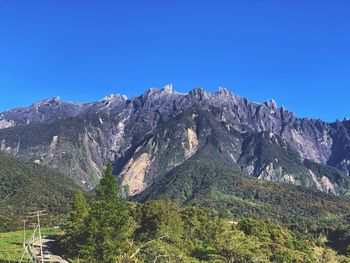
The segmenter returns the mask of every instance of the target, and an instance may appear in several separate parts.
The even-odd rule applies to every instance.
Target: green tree
[[[71,210],[68,216],[67,223],[68,223],[64,230],[65,230],[65,235],[61,238],[60,243],[63,248],[65,248],[67,254],[72,256],[78,255],[79,251],[79,245],[83,243],[85,239],[83,235],[84,223],[85,219],[89,216],[89,206],[86,201],[84,195],[81,191],[77,191],[71,206]]]
[[[125,203],[120,196],[120,194],[116,179],[113,175],[112,170],[112,165],[109,163],[104,171],[100,184],[96,189],[96,196],[93,201],[91,206],[91,210],[88,217],[85,221],[85,231],[86,243],[81,246],[82,259],[87,262],[93,262],[106,263],[115,262],[117,257],[125,252],[127,247],[129,214]]]
[[[186,240],[197,239],[205,239],[205,235],[206,237],[208,232],[208,227],[214,225],[215,221],[214,220],[210,220],[210,217],[208,209],[205,209],[200,207],[190,206],[186,206],[188,207],[184,207],[181,211],[181,216],[184,223],[185,237]]]
[[[142,208],[142,213],[141,226],[138,232],[140,235],[142,240],[148,240],[161,238],[171,240],[176,242],[180,242],[183,232],[183,223],[180,214],[180,208],[174,203],[170,201],[166,200],[156,200],[147,202]]]

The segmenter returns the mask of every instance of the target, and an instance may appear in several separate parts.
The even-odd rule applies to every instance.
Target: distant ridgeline
[[[98,183],[103,168],[108,161],[112,162],[123,186],[124,194],[129,196],[138,195],[163,176],[178,166],[191,159],[207,162],[209,160],[218,164],[224,164],[249,176],[271,181],[283,182],[313,188],[328,193],[339,195],[347,195],[349,188],[350,155],[350,120],[329,123],[319,120],[299,118],[284,108],[279,108],[274,101],[255,103],[234,94],[223,88],[217,92],[208,93],[198,87],[187,94],[174,92],[170,84],[161,90],[151,89],[139,96],[130,99],[122,95],[111,95],[97,102],[82,104],[62,101],[59,97],[38,102],[29,107],[19,108],[0,113],[0,151],[57,169],[88,190],[93,189]]]

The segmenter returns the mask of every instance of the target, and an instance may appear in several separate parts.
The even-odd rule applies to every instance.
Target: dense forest
[[[95,197],[87,203],[83,194],[78,192],[72,204],[71,210],[68,216],[64,234],[56,245],[64,254],[74,262],[209,262],[350,262],[350,230],[347,223],[341,224],[335,229],[325,229],[320,225],[319,231],[301,231],[277,222],[274,218],[244,217],[237,218],[231,214],[222,213],[210,206],[206,208],[188,203],[179,208],[178,203],[165,199],[151,200],[144,203],[128,202],[120,197],[118,187],[112,172],[112,167],[108,164],[100,184],[97,188]]]
[[[133,199],[144,202],[148,200],[159,199],[171,199],[180,206],[193,205],[210,208],[216,211],[221,217],[241,219],[252,217],[263,219],[272,219],[276,222],[296,231],[304,233],[311,233],[328,232],[348,224],[350,219],[350,201],[348,197],[331,195],[309,188],[282,183],[277,183],[245,176],[242,172],[233,170],[228,167],[209,162],[187,161],[159,179],[142,193]]]
[[[0,153],[0,231],[12,230],[22,226],[22,222],[19,217],[28,212],[45,209],[48,213],[54,217],[58,217],[63,214],[68,213],[70,201],[74,196],[74,192],[80,188],[75,183],[66,176],[54,170],[41,165],[36,164],[13,157],[9,155]]]

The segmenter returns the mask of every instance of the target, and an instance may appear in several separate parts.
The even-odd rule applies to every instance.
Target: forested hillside
[[[36,210],[45,209],[49,214],[56,215],[67,213],[69,209],[69,203],[78,188],[73,181],[58,172],[51,169],[4,154],[0,154],[0,215],[1,219],[0,230],[14,228],[17,222],[18,216]]]
[[[173,200],[180,205],[194,204],[215,209],[218,213],[224,216],[233,216],[237,218],[247,217],[265,218],[269,218],[291,227],[299,228],[303,231],[323,227],[329,227],[349,223],[350,207],[350,202],[348,197],[340,197],[323,193],[319,191],[283,183],[279,183],[260,180],[246,176],[240,171],[233,170],[227,167],[208,162],[188,161],[175,169],[157,181],[141,194],[135,197],[134,200],[143,201],[154,199],[164,198]]]
[[[188,263],[210,262],[214,263],[241,262],[323,262],[350,262],[350,230],[347,223],[332,230],[315,232],[308,229],[306,225],[301,224],[300,227],[304,227],[304,232],[281,223],[278,217],[273,217],[273,209],[286,210],[286,205],[277,205],[282,195],[286,195],[286,201],[290,203],[290,216],[292,210],[305,204],[303,209],[294,213],[302,212],[307,213],[313,210],[309,201],[313,196],[306,197],[306,191],[301,193],[300,200],[292,204],[291,199],[296,197],[294,188],[283,189],[283,185],[259,182],[256,187],[242,189],[241,193],[261,194],[262,198],[268,193],[271,206],[265,215],[251,209],[264,205],[241,196],[240,201],[247,204],[246,209],[237,202],[232,206],[237,208],[236,215],[223,213],[224,209],[218,210],[215,201],[220,201],[225,205],[225,196],[220,196],[218,189],[204,190],[197,194],[195,187],[199,181],[193,177],[194,185],[185,180],[181,188],[193,195],[192,201],[186,202],[176,182],[169,185],[169,195],[163,193],[162,198],[178,198],[178,203],[186,204],[182,207],[167,199],[152,200],[142,203],[127,202],[120,197],[117,185],[112,174],[112,169],[110,164],[105,171],[100,184],[96,190],[96,195],[89,204],[82,193],[78,193],[72,205],[72,209],[68,216],[64,234],[57,244],[57,248],[61,249],[66,256],[75,262],[104,263],[116,262],[121,263],[159,262]],[[326,196],[315,194],[316,201],[333,207],[326,207],[319,214],[304,216],[318,225],[316,217],[331,211],[335,213],[348,212],[348,208],[343,207],[345,201],[338,198],[327,200]],[[209,201],[208,207],[194,206],[191,202],[211,194],[214,201]],[[217,177],[219,172],[224,175],[226,170],[213,167],[200,171]],[[276,187],[282,188],[276,195],[277,202],[273,201],[273,192],[264,192],[265,188]],[[201,183],[215,188],[216,184],[211,184],[212,178],[202,177]],[[237,189],[245,186],[237,174],[233,177],[237,184]],[[230,185],[230,181],[224,181],[225,177],[219,176],[224,185]],[[193,171],[187,167],[184,176],[189,176]],[[238,195],[232,199],[238,201]],[[321,209],[317,205],[313,209]],[[338,208],[336,202],[340,202]]]

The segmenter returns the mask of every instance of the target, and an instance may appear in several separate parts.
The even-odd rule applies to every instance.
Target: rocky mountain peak
[[[227,89],[224,87],[219,87],[219,91],[217,92],[224,94],[230,94],[231,92]]]
[[[265,102],[264,104],[270,108],[275,109],[277,109],[277,104],[275,100],[273,99],[270,100]]]
[[[192,98],[193,97],[197,98],[199,101],[203,101],[207,96],[206,91],[205,93],[204,89],[197,87],[198,88],[194,88],[191,92],[190,90],[189,94]]]
[[[126,95],[116,94],[111,94],[111,95],[103,97],[100,101],[101,102],[111,101],[118,100],[124,100],[124,101],[128,100],[128,97]]]
[[[59,104],[63,103],[63,102],[59,96],[58,95],[57,97],[46,99],[38,101],[32,105],[35,107],[48,106],[60,105]]]
[[[157,88],[149,88],[143,95],[143,96],[147,95],[146,96],[157,94],[161,94],[159,95],[166,94],[172,94],[173,92],[173,87],[171,83],[170,83],[166,85],[162,88],[161,89]]]

